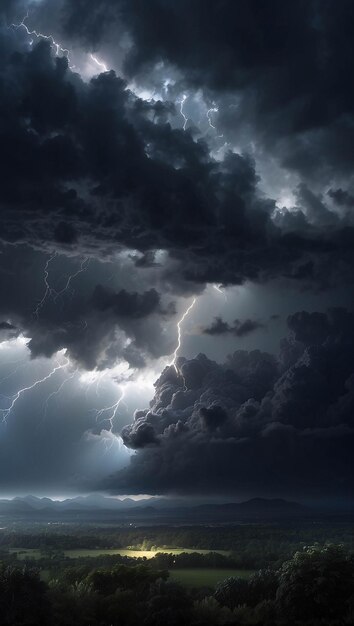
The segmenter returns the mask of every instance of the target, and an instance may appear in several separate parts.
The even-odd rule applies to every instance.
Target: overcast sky
[[[349,1],[173,0],[0,0],[0,141],[2,156],[0,179],[0,496],[29,493],[58,496],[99,491],[116,494],[167,494],[233,497],[276,496],[344,502],[351,497],[354,399],[354,323],[353,300],[354,258],[354,118],[353,114],[354,4]]]

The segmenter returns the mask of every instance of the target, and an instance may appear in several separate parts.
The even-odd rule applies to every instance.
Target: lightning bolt
[[[110,406],[103,408],[99,410],[95,410],[96,412],[96,423],[98,420],[98,418],[102,417],[105,413],[110,411],[111,415],[108,417],[103,417],[100,423],[104,421],[109,421],[110,425],[111,432],[113,428],[113,421],[116,416],[118,410],[121,403],[124,399],[125,395],[125,391],[123,387],[120,387],[121,394],[117,402]]]
[[[178,370],[176,365],[176,361],[181,345],[181,325],[189,314],[190,312],[193,308],[197,300],[197,298],[193,298],[192,302],[186,310],[179,321],[177,323],[177,345],[175,350],[173,354],[173,359],[169,365],[170,366],[174,365],[173,366],[178,374]]]
[[[209,126],[216,131],[217,131],[217,129],[215,125],[213,124],[212,119],[212,115],[213,113],[217,113],[219,110],[217,106],[216,107],[214,102],[213,105],[213,106],[207,110],[206,116],[208,120]],[[218,134],[218,138],[222,138],[223,136],[223,134],[219,135]]]
[[[47,35],[43,33],[39,32],[35,30],[30,30],[25,22],[29,16],[29,11],[25,16],[19,24],[11,23],[11,27],[16,29],[23,28],[30,37],[34,36],[38,39],[42,39],[46,40],[50,42],[52,47],[54,47],[56,55],[62,54],[62,56],[66,57],[69,63],[71,63],[70,52],[67,48],[63,48],[60,43],[56,42],[52,34]],[[75,67],[74,65],[69,65],[70,69],[74,69]],[[31,46],[34,40],[30,40],[30,44]]]
[[[54,300],[57,293],[49,284],[48,280],[49,276],[49,266],[50,264],[56,256],[57,253],[54,253],[47,261],[44,268],[44,278],[45,290],[44,294],[42,298],[38,303],[34,311],[34,315],[39,319],[39,313],[43,306],[47,298],[47,297],[51,296],[55,293]]]
[[[184,120],[183,129],[185,132],[188,119],[183,111],[183,107],[185,102],[187,98],[187,95],[183,94],[182,99],[180,101],[180,112]]]
[[[69,67],[72,71],[77,67],[71,63],[70,51],[66,48],[62,47],[62,45],[55,40],[53,35],[49,34],[45,34],[34,30],[30,30],[25,22],[29,16],[29,11],[27,13],[20,23],[16,24],[15,23],[11,24],[11,27],[17,29],[23,28],[29,37],[35,36],[38,39],[43,39],[49,41],[51,45],[55,50],[56,56],[60,54],[68,59]],[[105,72],[109,71],[109,70],[105,63],[99,60],[94,54],[90,53],[90,57],[93,62],[100,68]],[[33,42],[33,39],[30,39],[30,46]]]
[[[102,68],[104,72],[108,72],[109,71],[105,63],[101,61],[95,56],[91,53],[90,52],[90,57],[98,67]]]
[[[65,384],[74,378],[78,371],[78,367],[77,369],[75,369],[73,373],[62,381],[58,388],[50,394],[47,398],[45,402],[44,409],[44,420],[46,419],[48,410],[48,406],[50,399],[59,394],[62,390]]]
[[[78,275],[87,270],[89,265],[90,259],[86,257],[86,258],[81,261],[79,269],[68,277],[66,284],[62,290],[56,293],[55,298],[54,296],[54,301],[56,301],[58,297],[62,295],[63,293],[67,292],[73,279],[77,277]],[[74,290],[72,290],[72,295],[74,292]]]
[[[61,364],[57,361],[57,364],[47,375],[42,378],[37,380],[29,386],[19,389],[12,399],[10,406],[5,409],[0,409],[0,414],[2,415],[2,419],[3,423],[7,424],[7,419],[10,415],[20,397],[27,392],[42,384],[48,380],[58,371],[65,368],[69,363],[69,359],[65,356],[65,362]]]
[[[125,389],[121,385],[120,390],[121,394],[117,402],[110,406],[101,409],[96,411],[96,423],[100,417],[104,418],[98,423],[102,423],[105,421],[109,421],[109,428],[105,430],[112,436],[102,438],[106,447],[106,453],[111,449],[117,438],[113,431],[114,425],[114,420],[117,414],[120,404],[124,401],[125,395]],[[107,412],[110,412],[109,416],[103,417]],[[108,445],[110,441],[110,445]]]
[[[217,291],[224,296],[225,302],[227,302],[227,296],[224,290],[220,288],[222,287],[221,286],[216,284],[213,284],[213,288]]]
[[[214,106],[213,108],[208,109],[206,114],[210,127],[216,130],[216,127],[213,125],[212,120],[211,114],[213,113],[217,113],[218,112],[218,108]]]

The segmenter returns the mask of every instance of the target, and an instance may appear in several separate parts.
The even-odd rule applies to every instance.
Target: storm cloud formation
[[[127,470],[112,480],[112,488],[144,492],[183,491],[183,476],[196,475],[190,490],[238,491],[250,491],[255,483],[261,491],[311,490],[327,484],[329,492],[337,479],[344,495],[350,475],[347,452],[351,438],[350,414],[353,386],[351,310],[354,273],[353,85],[354,43],[354,6],[350,0],[335,1],[185,0],[0,0],[0,139],[3,156],[0,177],[0,343],[27,337],[31,360],[54,362],[58,351],[65,351],[73,369],[103,373],[123,365],[128,367],[127,380],[162,368],[178,347],[178,372],[169,366],[159,378],[150,411],[137,411],[134,423],[122,430],[125,446],[138,451]],[[176,325],[194,298],[193,325],[186,334]],[[288,324],[292,339],[283,341],[279,357],[274,357],[284,318],[291,311]],[[254,287],[265,288],[264,302],[242,306]],[[215,343],[239,349],[224,365]],[[266,334],[272,354],[252,349]],[[187,360],[195,344],[209,355]],[[92,429],[92,420],[84,420],[83,434]],[[324,315],[327,306],[347,306]],[[312,484],[306,482],[313,463]]]
[[[257,129],[257,138],[267,149],[275,152],[286,166],[299,171],[307,177],[325,170],[330,173],[340,168],[348,174],[353,163],[351,146],[353,139],[352,116],[353,88],[349,77],[352,71],[354,54],[352,32],[354,9],[351,0],[320,2],[305,0],[285,3],[281,0],[265,3],[254,0],[196,0],[191,8],[189,0],[154,0],[147,4],[139,0],[105,0],[104,2],[66,3],[64,13],[65,29],[97,47],[106,35],[114,18],[127,29],[132,43],[125,56],[123,66],[128,76],[137,76],[151,72],[160,62],[179,70],[180,80],[191,86],[209,91],[212,99],[217,93],[229,96],[221,104],[220,116],[223,130],[227,128],[236,135],[243,134],[246,126]]]
[[[276,200],[260,195],[255,161],[248,155],[227,151],[222,161],[211,158],[207,142],[169,124],[177,108],[168,102],[144,101],[133,95],[124,80],[110,71],[86,82],[68,68],[67,58],[52,58],[48,41],[41,41],[28,52],[22,30],[3,29],[1,87],[6,96],[2,102],[2,145],[7,156],[2,173],[3,241],[24,241],[41,246],[76,246],[104,256],[119,246],[144,252],[165,248],[173,258],[180,259],[183,249],[184,263],[177,268],[190,281],[238,284],[248,279],[260,280],[270,276],[296,275],[294,267],[311,258],[313,278],[326,258],[351,261],[352,227],[350,219],[326,208],[325,202],[302,186],[299,210],[283,223],[272,220]],[[323,14],[317,15],[313,3],[292,3],[291,10],[282,3],[272,7],[255,2],[195,3],[187,22],[188,4],[162,1],[150,3],[115,3],[103,2],[90,11],[90,3],[69,3],[62,8],[63,29],[75,34],[78,29],[88,40],[97,38],[114,8],[135,41],[124,62],[133,74],[137,73],[142,64],[164,59],[185,71],[185,81],[216,90],[234,90],[246,97],[251,84],[257,86],[259,112],[265,128],[270,128],[266,116],[271,113],[277,120],[276,132],[293,136],[337,122],[351,115],[348,81],[335,91],[341,76],[332,69],[338,66],[343,46],[343,33],[335,39],[333,23],[347,24],[351,3],[343,3],[339,17],[332,3],[324,3]],[[330,233],[323,229],[324,223],[313,207],[317,201],[318,213],[328,213],[332,228]],[[183,47],[179,44],[182,20],[187,29]],[[278,106],[291,129],[282,128]],[[319,82],[314,101],[313,78],[315,72]],[[325,89],[333,93],[334,104],[326,99]],[[237,133],[237,114],[232,123]],[[247,102],[238,108],[250,110]],[[299,75],[289,71],[294,65]],[[328,155],[321,148],[322,160]],[[327,116],[322,113],[326,101]]]
[[[213,336],[223,335],[228,334],[232,334],[238,337],[242,337],[247,335],[261,328],[264,328],[264,324],[257,320],[248,319],[242,320],[236,319],[232,325],[225,322],[220,317],[216,317],[213,322],[210,326],[203,329],[203,333]]]
[[[138,450],[127,469],[122,470],[107,483],[112,490],[141,491],[143,487],[152,493],[173,492],[177,493],[252,494],[262,491],[267,494],[345,497],[350,495],[353,473],[351,458],[354,433],[353,423],[354,407],[354,314],[344,309],[334,309],[325,314],[300,312],[289,317],[288,324],[291,334],[284,341],[278,358],[259,351],[235,351],[222,366],[212,361],[202,354],[191,360],[178,358],[177,372],[173,366],[166,368],[156,383],[156,393],[149,409],[137,412],[133,424],[123,429],[122,435],[125,445]]]
[[[9,245],[23,244],[49,254],[57,253],[107,261],[122,251],[132,251],[137,271],[153,265],[157,249],[167,253],[159,274],[158,289],[181,295],[200,291],[207,282],[229,285],[280,278],[319,289],[352,280],[354,231],[348,205],[351,192],[334,185],[325,196],[309,189],[307,179],[296,189],[297,204],[291,212],[278,210],[275,198],[264,196],[257,168],[266,140],[256,127],[261,117],[273,144],[282,145],[284,134],[292,144],[280,159],[290,162],[295,140],[301,143],[308,132],[321,132],[350,118],[345,84],[328,100],[324,91],[340,78],[333,70],[343,54],[342,41],[333,36],[333,19],[341,24],[350,8],[345,2],[339,17],[330,2],[319,16],[313,3],[293,3],[291,11],[282,2],[271,8],[255,2],[194,3],[182,45],[178,44],[188,8],[185,3],[153,2],[147,7],[142,3],[62,3],[59,14],[62,34],[79,37],[97,47],[111,22],[129,34],[135,44],[126,51],[124,79],[109,71],[86,81],[70,68],[67,56],[55,57],[47,39],[29,43],[25,29],[3,26],[1,33],[1,143],[5,157],[0,173],[1,240]],[[175,127],[179,106],[168,100],[143,100],[133,93],[125,80],[151,68],[161,59],[180,69],[186,86],[204,87],[215,95],[234,92],[240,100],[232,119],[232,132],[238,133],[238,124],[251,129],[249,140],[257,133],[259,152],[234,151],[229,143],[221,159],[212,157],[209,142],[196,131]],[[100,286],[93,282],[89,307],[61,324],[49,313],[34,321],[19,304],[8,302],[3,314],[22,323],[22,329],[34,338],[30,346],[34,354],[51,355],[64,346],[89,369],[103,362],[98,347],[109,342],[104,338],[117,327],[124,333],[123,313],[107,331],[106,318],[94,328],[91,347],[72,346],[68,324],[78,329],[78,318],[90,317],[91,302],[95,303]],[[131,332],[132,347],[128,352],[117,344],[116,351],[122,359],[150,341]],[[24,10],[26,2],[3,7],[7,22]],[[154,350],[146,347],[147,356],[167,355],[172,343],[167,341]],[[48,2],[29,6],[35,17],[50,15]],[[232,138],[219,105],[220,131]],[[339,184],[344,170],[338,160],[332,184]],[[334,157],[333,146],[327,151],[321,146],[321,160]],[[156,287],[147,278],[139,298]],[[312,95],[313,75],[320,70],[317,93]],[[257,84],[257,111],[248,103]],[[245,119],[246,112],[253,111],[254,120]],[[276,116],[277,124],[271,124],[268,116]],[[133,287],[130,299],[132,304],[137,290]],[[306,146],[319,144],[306,139]],[[322,113],[325,99],[328,113]]]

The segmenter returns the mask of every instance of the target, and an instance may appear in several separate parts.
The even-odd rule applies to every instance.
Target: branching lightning
[[[29,16],[29,11],[27,13],[20,23],[18,24],[13,23],[11,26],[16,29],[23,28],[30,37],[34,36],[38,39],[48,40],[55,49],[56,57],[60,54],[68,59],[69,64],[71,63],[70,52],[67,48],[63,48],[54,38],[51,34],[47,35],[43,33],[39,32],[35,30],[30,30],[25,22]],[[69,65],[70,69],[74,69],[76,67],[73,65]],[[30,40],[30,44],[31,46],[34,40]]]
[[[181,346],[181,325],[189,314],[190,312],[193,308],[197,300],[197,298],[193,298],[192,302],[184,313],[181,318],[177,323],[177,345],[175,350],[173,354],[173,359],[169,365],[169,367],[173,365],[176,371],[177,372],[178,372],[176,364],[176,360],[178,355],[179,350]]]
[[[183,109],[185,101],[186,101],[188,95],[184,94],[180,102],[180,112],[184,120],[183,129],[185,132],[188,119],[185,114]]]
[[[78,276],[78,275],[87,270],[89,265],[90,259],[86,257],[86,258],[81,261],[79,269],[68,277],[66,284],[62,290],[56,293],[55,298],[54,296],[54,300],[55,302],[57,298],[65,293],[69,290],[72,280]],[[72,288],[72,293],[73,295],[74,291]]]
[[[29,386],[19,389],[13,397],[12,395],[12,400],[10,406],[5,409],[0,409],[0,414],[2,415],[2,419],[3,423],[7,424],[7,419],[10,415],[20,397],[28,391],[32,390],[39,385],[47,381],[58,371],[63,369],[68,366],[69,362],[69,358],[65,357],[65,362],[60,364],[57,360],[57,365],[45,376],[42,378],[37,380]]]
[[[101,423],[108,421],[110,426],[105,430],[110,433],[110,437],[102,438],[106,446],[106,451],[107,453],[117,439],[117,438],[113,431],[114,425],[114,421],[116,417],[118,410],[125,397],[125,389],[121,385],[120,390],[121,394],[117,402],[110,406],[104,407],[100,410],[96,410],[96,422]],[[106,416],[106,412],[108,415]]]
[[[49,266],[52,261],[56,256],[55,252],[47,261],[44,268],[44,280],[45,290],[44,294],[42,298],[38,303],[34,311],[34,314],[38,320],[40,310],[41,310],[48,296],[52,296],[56,297],[57,293],[49,284],[48,280],[49,276]]]
[[[50,394],[47,398],[45,402],[44,409],[44,419],[46,419],[48,410],[48,406],[50,399],[59,394],[62,390],[65,384],[74,378],[78,371],[77,367],[68,377],[63,380],[57,389]]]
[[[96,412],[96,422],[98,422],[99,418],[102,417],[104,418],[98,423],[102,423],[104,421],[108,421],[110,424],[110,429],[112,432],[113,426],[113,421],[116,416],[118,410],[121,403],[124,399],[125,395],[125,391],[123,387],[120,387],[121,394],[117,402],[110,406],[103,408],[99,410],[95,410]],[[108,417],[103,417],[107,412],[111,412]]]

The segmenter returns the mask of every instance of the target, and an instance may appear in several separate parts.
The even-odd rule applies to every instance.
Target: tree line
[[[172,626],[236,625],[272,626],[317,625],[342,626],[354,623],[354,558],[343,546],[330,544],[323,546],[316,544],[298,551],[277,569],[267,568],[259,571],[247,580],[231,576],[218,584],[215,589],[189,590],[169,579],[167,571],[154,566],[149,562],[131,565],[117,564],[112,567],[64,569],[48,583],[41,580],[38,569],[5,563],[0,566],[0,613],[2,626],[164,626],[168,624]]]

